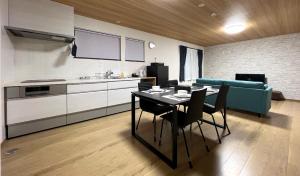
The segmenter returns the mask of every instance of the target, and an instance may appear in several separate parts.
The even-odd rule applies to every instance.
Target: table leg
[[[135,128],[136,130],[135,125],[135,109],[136,111],[135,104],[135,95],[133,94],[131,94],[131,114],[132,120],[131,124],[133,124],[131,126],[132,130],[131,128],[132,132],[132,136],[135,136]]]
[[[227,121],[227,117],[226,113],[227,115],[226,111],[226,107],[224,107],[224,112],[223,117],[224,123],[223,127],[224,125],[224,130],[226,130]]]
[[[227,124],[227,104],[225,100],[224,107],[224,127],[226,130]]]
[[[172,159],[169,159],[166,155],[162,153],[155,147],[140,136],[139,133],[136,133],[135,122],[135,96],[133,93],[131,96],[131,122],[132,120],[131,128],[132,136],[136,138],[139,141],[152,152],[155,154],[172,168],[175,169],[177,168],[177,133],[178,129],[177,124],[177,120],[175,121],[173,126],[172,129],[172,137],[173,141],[172,146]],[[175,112],[177,111],[177,107],[175,106],[174,105],[173,111]],[[174,119],[177,119],[177,113],[174,113]]]
[[[177,121],[178,123],[177,116],[177,108],[175,105],[173,108],[173,118],[172,135],[172,162],[173,168],[176,168],[177,166],[177,140],[178,126]]]

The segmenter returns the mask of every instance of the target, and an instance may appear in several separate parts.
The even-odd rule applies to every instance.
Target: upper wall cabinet
[[[62,4],[48,0],[9,0],[9,27],[27,29],[35,31],[39,31],[47,33],[63,35],[70,36],[74,36],[74,9],[73,7]]]

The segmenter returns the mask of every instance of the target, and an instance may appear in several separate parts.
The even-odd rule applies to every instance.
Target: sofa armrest
[[[266,101],[266,106],[265,104],[266,107],[266,111],[267,109],[266,114],[268,111],[271,107],[271,103],[272,91],[272,87],[267,87],[269,88],[265,89],[266,93],[264,98]]]
[[[244,88],[238,87],[233,87],[231,86],[227,97],[228,107],[235,109],[239,109],[257,113],[262,114],[266,114],[270,108],[271,103],[269,95],[272,93],[271,88],[263,89]]]

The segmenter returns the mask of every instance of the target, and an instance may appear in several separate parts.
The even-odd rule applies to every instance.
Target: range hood
[[[9,31],[14,35],[18,37],[32,38],[37,39],[46,40],[63,42],[67,43],[71,43],[75,39],[74,36],[65,35],[52,33],[45,32],[32,30],[30,29],[18,28],[16,27],[4,26],[5,29]]]

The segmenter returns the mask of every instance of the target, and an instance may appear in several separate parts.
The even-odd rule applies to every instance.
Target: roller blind
[[[77,46],[77,52],[76,57],[79,58],[96,59],[117,60],[121,60],[121,51],[120,47],[121,43],[121,37],[116,35],[107,34],[93,31],[83,29],[75,28],[75,42]]]
[[[145,41],[130,38],[126,38],[125,56],[125,60],[128,61],[144,62],[145,61],[144,46]]]

